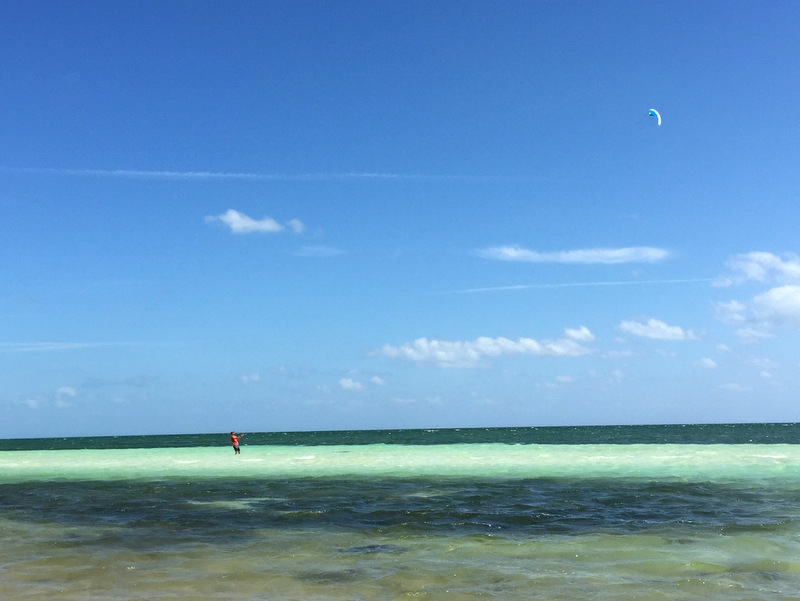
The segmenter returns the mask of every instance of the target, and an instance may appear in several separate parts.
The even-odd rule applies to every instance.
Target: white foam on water
[[[51,479],[88,480],[187,478],[194,479],[231,477],[242,478],[342,477],[428,477],[433,476],[481,478],[602,477],[673,479],[686,481],[777,480],[800,484],[800,445],[509,445],[501,444],[393,445],[376,444],[347,446],[246,446],[238,456],[226,447],[33,451],[0,451],[0,482]]]

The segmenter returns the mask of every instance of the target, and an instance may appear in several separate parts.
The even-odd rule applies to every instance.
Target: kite
[[[661,124],[661,116],[659,112],[655,109],[651,109],[648,111],[648,115],[656,117],[658,126],[662,125]]]

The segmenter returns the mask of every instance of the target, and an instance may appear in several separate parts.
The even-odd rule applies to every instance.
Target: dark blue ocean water
[[[800,442],[800,424],[796,423],[742,423],[736,424],[641,425],[477,428],[316,431],[298,432],[260,432],[246,433],[242,441],[243,445],[289,445],[293,446],[387,444],[419,445],[493,443],[514,444],[557,444],[561,445],[590,444],[792,444]],[[113,436],[13,439],[0,440],[0,450],[136,448],[148,448],[212,446],[228,443],[228,432],[199,434],[174,434],[139,436]]]

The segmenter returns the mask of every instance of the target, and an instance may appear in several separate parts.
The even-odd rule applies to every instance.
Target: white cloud
[[[776,369],[778,365],[773,359],[766,357],[761,357],[754,356],[746,358],[747,363],[756,367],[760,369]]]
[[[530,338],[520,338],[515,341],[504,337],[493,338],[480,337],[472,341],[454,341],[430,340],[423,338],[398,346],[387,344],[375,353],[389,357],[409,360],[419,363],[431,363],[443,367],[465,368],[478,366],[484,358],[503,355],[523,354],[541,356],[577,356],[587,354],[590,350],[568,335],[564,338],[539,342]],[[579,330],[569,330],[585,337],[581,340],[589,340],[591,335],[588,329],[583,328]]]
[[[800,285],[786,285],[771,288],[764,292],[753,297],[748,304],[733,300],[715,304],[715,316],[724,323],[740,326],[735,333],[741,339],[750,341],[774,337],[772,330],[776,328],[783,328],[800,329]]]
[[[768,252],[748,252],[731,257],[726,263],[729,273],[718,278],[714,281],[714,286],[729,286],[742,284],[749,281],[762,282],[793,283],[800,283],[800,257],[793,253],[786,253],[783,258]]]
[[[738,329],[735,333],[737,337],[744,341],[755,341],[757,340],[775,338],[774,334],[768,331],[764,327],[758,326],[751,326]]]
[[[602,358],[609,359],[616,359],[625,358],[633,356],[633,352],[629,350],[610,350],[612,351],[607,351],[602,354]]]
[[[669,255],[667,250],[650,247],[605,248],[583,249],[553,252],[540,252],[513,246],[500,246],[483,249],[478,252],[479,256],[490,259],[539,263],[594,264],[613,264],[635,262],[656,262],[666,259]]]
[[[728,384],[724,384],[719,386],[720,389],[726,390],[732,392],[749,392],[753,390],[750,387],[744,386],[737,383],[730,383]]]
[[[418,402],[418,400],[414,398],[406,397],[392,397],[391,402],[401,405],[410,405]]]
[[[373,376],[370,380],[373,385],[380,386],[384,386],[386,383],[383,379],[378,376]]]
[[[620,323],[619,328],[624,332],[634,335],[648,338],[664,340],[696,340],[699,338],[690,330],[684,330],[678,326],[670,326],[662,321],[654,319],[649,319],[646,324],[633,321],[624,321]]]
[[[577,341],[588,342],[593,341],[595,337],[594,336],[589,329],[582,325],[579,329],[570,329],[568,327],[565,331],[565,335],[569,338]]]
[[[716,317],[724,323],[730,324],[743,322],[746,320],[745,313],[746,307],[743,303],[733,300],[732,301],[718,302],[714,307]]]
[[[800,328],[800,286],[794,285],[788,285],[771,289],[753,298],[753,311],[757,318],[762,322],[772,326],[795,328]]]
[[[229,227],[232,232],[236,234],[259,233],[275,233],[283,231],[286,227],[270,217],[265,217],[259,220],[254,219],[234,209],[230,209],[223,214],[216,216],[207,216],[204,220],[208,223],[219,221]],[[305,228],[304,224],[296,219],[291,219],[287,225],[296,233],[301,233]]]
[[[245,374],[240,377],[240,381],[244,383],[250,383],[259,382],[261,378],[259,373],[252,373],[250,374]]]
[[[363,385],[361,382],[354,380],[350,378],[343,378],[338,381],[340,387],[345,390],[353,390],[355,391],[363,389]]]
[[[77,395],[76,391],[73,387],[67,386],[63,386],[58,388],[56,398],[54,403],[57,408],[66,408],[70,406],[68,399],[73,398]]]
[[[297,234],[301,233],[305,231],[306,227],[302,222],[297,219],[290,219],[287,223],[288,227],[293,230],[293,232]]]
[[[713,359],[709,358],[702,358],[695,363],[696,366],[711,369],[717,368],[717,363]]]

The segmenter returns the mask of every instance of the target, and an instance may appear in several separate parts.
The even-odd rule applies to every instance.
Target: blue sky
[[[6,2],[0,29],[0,401],[0,437],[373,428],[566,425],[800,420],[800,124],[800,6],[795,2],[674,2],[657,5],[631,2],[291,2]],[[647,112],[658,108],[662,126]]]

